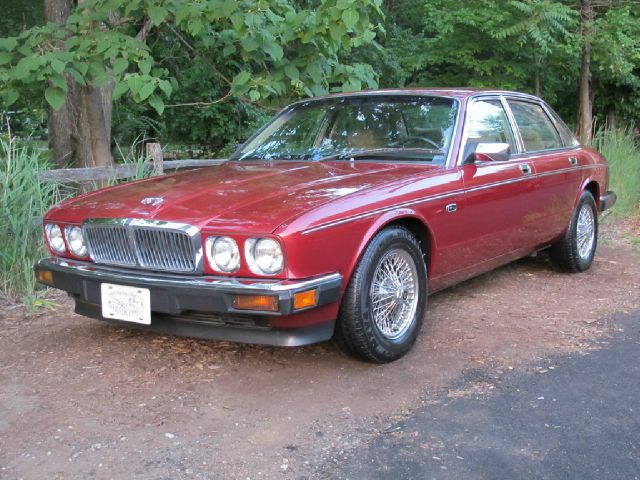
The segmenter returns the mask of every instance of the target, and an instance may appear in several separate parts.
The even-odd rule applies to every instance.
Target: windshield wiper
[[[427,154],[433,156],[444,153],[443,151],[434,149],[416,148],[398,148],[394,147],[390,148],[379,148],[362,150],[351,152],[345,152],[329,155],[318,159],[315,161],[347,160],[362,158],[383,156],[381,157],[397,156],[402,157],[407,155],[405,154]]]

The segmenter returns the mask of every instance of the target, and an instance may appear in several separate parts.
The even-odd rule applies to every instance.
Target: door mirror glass
[[[474,163],[477,161],[495,161],[502,162],[510,160],[510,145],[506,143],[491,142],[493,143],[477,143],[466,158],[464,164]]]

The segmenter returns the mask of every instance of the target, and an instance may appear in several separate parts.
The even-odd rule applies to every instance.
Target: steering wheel
[[[434,148],[439,150],[441,148],[440,145],[433,140],[429,138],[420,136],[410,136],[393,143],[403,147],[404,147],[413,142],[421,142]]]

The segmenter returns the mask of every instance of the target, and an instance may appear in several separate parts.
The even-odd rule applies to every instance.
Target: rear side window
[[[517,125],[520,131],[524,146],[526,152],[538,151],[557,148],[561,148],[563,144],[557,131],[553,124],[541,106],[533,103],[509,100],[508,102],[511,109]]]

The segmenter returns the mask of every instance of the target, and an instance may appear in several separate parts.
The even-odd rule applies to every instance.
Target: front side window
[[[421,96],[355,96],[329,98],[296,104],[277,116],[236,152],[229,160],[334,160],[364,158],[405,161],[418,160],[445,163],[448,154],[458,110],[458,102],[449,98]]]
[[[467,147],[481,143],[505,143],[509,144],[512,152],[517,151],[513,134],[508,119],[501,102],[498,100],[480,100],[472,103],[469,107],[469,111],[467,115]]]
[[[541,106],[538,104],[528,102],[508,100],[508,102],[521,135],[524,146],[526,152],[532,152],[563,147],[563,145],[559,135],[553,124]]]

